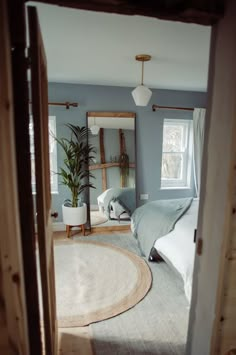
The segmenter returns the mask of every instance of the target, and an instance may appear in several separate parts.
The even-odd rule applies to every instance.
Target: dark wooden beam
[[[101,160],[101,164],[104,164],[106,161],[105,155],[104,138],[104,129],[102,128],[100,128],[99,135],[100,152]],[[103,166],[102,169],[102,190],[105,191],[107,190],[107,181],[106,170]]]
[[[120,167],[120,163],[118,162],[110,162],[108,163],[94,164],[89,166],[89,170],[105,169],[115,167]],[[129,163],[129,168],[135,168],[135,163]]]
[[[225,0],[171,0],[164,0],[160,1],[154,0],[142,0],[138,1],[130,0],[92,0],[88,1],[84,0],[37,0],[40,2],[62,6],[86,10],[121,14],[130,15],[139,15],[157,18],[165,20],[178,21],[190,23],[195,23],[205,25],[211,25],[217,22],[224,14]]]
[[[25,57],[26,39],[26,28],[25,7],[22,0],[12,0],[8,2],[9,10],[10,35],[12,51],[12,69],[14,105],[15,137],[17,168],[18,193],[19,197],[19,207],[22,251],[26,301],[30,354],[41,355],[42,351],[40,321],[37,278],[36,256],[35,255],[36,245],[34,226],[34,210],[31,186],[31,170],[30,151],[29,128],[29,117],[28,104],[29,100],[27,74],[28,64]]]

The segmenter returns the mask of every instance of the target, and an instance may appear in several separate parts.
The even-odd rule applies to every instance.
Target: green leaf
[[[59,170],[57,173],[61,178],[61,183],[66,186],[71,192],[71,203],[73,207],[77,207],[78,203],[78,196],[87,188],[95,188],[89,180],[95,178],[88,169],[89,162],[90,162],[95,158],[96,148],[92,145],[88,143],[88,138],[91,134],[89,129],[86,127],[81,127],[71,124],[64,125],[70,130],[70,139],[64,137],[60,138],[54,136],[54,138],[59,145],[62,149],[64,154],[64,166],[59,168]]]

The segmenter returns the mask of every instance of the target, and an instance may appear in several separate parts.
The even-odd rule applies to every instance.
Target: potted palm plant
[[[66,186],[67,186],[71,194],[71,198],[64,201],[62,208],[63,218],[63,222],[67,227],[67,231],[70,230],[70,226],[84,226],[87,221],[87,205],[81,202],[80,196],[86,188],[94,188],[93,184],[90,182],[90,178],[95,178],[90,172],[88,168],[90,162],[94,159],[95,147],[88,143],[88,136],[90,133],[89,129],[85,127],[81,127],[70,124],[64,125],[70,129],[70,138],[54,138],[64,151],[64,166],[59,168],[58,174],[61,178],[61,183]]]

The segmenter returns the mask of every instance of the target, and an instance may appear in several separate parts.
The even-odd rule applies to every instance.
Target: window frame
[[[163,154],[181,154],[183,158],[182,177],[181,179],[167,179],[162,177],[162,160],[161,162],[161,189],[191,189],[191,183],[193,163],[192,158],[193,160],[193,124],[192,119],[175,119],[165,118],[163,121],[163,130],[162,153],[162,158],[163,160]],[[186,138],[185,151],[176,152],[167,152],[163,151],[164,135],[164,129],[165,125],[180,125],[184,127]]]

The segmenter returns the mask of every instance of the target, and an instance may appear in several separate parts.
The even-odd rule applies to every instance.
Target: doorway
[[[227,169],[226,168],[226,170],[227,170]]]
[[[154,124],[154,118],[158,117],[159,113],[155,114],[153,112],[149,112],[148,115],[146,112],[146,119],[151,120],[153,124],[148,128],[149,132],[151,130],[153,130]],[[168,112],[168,118],[171,118],[170,115],[174,118],[174,114],[178,116],[179,118],[184,115],[187,120],[189,113],[181,112],[175,112],[173,113],[172,111],[172,114]],[[76,109],[71,109],[70,111],[66,112],[67,118],[67,120],[69,116],[72,117],[74,117],[75,120],[78,120],[77,115],[75,118]],[[62,113],[57,108],[57,112],[53,111],[52,112],[53,108],[50,108],[50,109],[53,115],[54,113],[57,119],[58,118],[62,117]],[[96,104],[100,107],[103,106],[104,108],[104,103],[100,103],[99,105],[99,97],[100,93],[98,93],[97,96],[97,100]],[[73,95],[73,87],[70,87],[68,84],[68,91],[70,95]],[[186,336],[187,328],[187,318],[183,320],[183,322],[186,327],[185,332],[185,336]],[[57,84],[53,86],[52,90],[58,89],[61,87],[59,86],[61,85]],[[179,345],[179,349],[176,351],[184,351],[182,345],[184,344],[176,344]],[[198,96],[198,100],[201,101],[203,95],[199,94]],[[81,87],[77,87],[80,91],[81,95],[83,95],[83,92]],[[104,88],[103,91],[104,92],[108,95],[108,91],[105,92]],[[184,336],[182,333],[181,335],[183,340]],[[128,89],[126,94],[127,96],[128,98]],[[160,128],[162,126],[159,124],[158,128]],[[183,303],[182,306],[178,309],[182,309],[180,308],[183,307]],[[165,115],[167,115],[167,112],[165,112]],[[86,111],[87,113],[87,109],[83,111]],[[162,190],[161,192],[163,194],[164,194]],[[180,286],[177,286],[177,290],[178,288]],[[154,330],[156,328],[153,328],[153,332]],[[85,118],[83,114],[83,118]],[[176,197],[176,194],[175,196],[172,197]],[[80,111],[79,111],[80,113],[82,112]],[[174,292],[175,291],[171,292],[174,293]],[[163,336],[160,337],[163,338]],[[49,88],[50,90],[50,85]],[[111,98],[111,93],[110,96]]]

